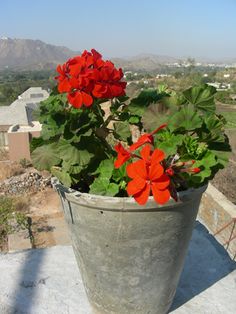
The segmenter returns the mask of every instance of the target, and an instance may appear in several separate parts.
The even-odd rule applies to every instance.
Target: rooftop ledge
[[[26,250],[19,252],[4,254],[0,254],[0,267],[1,271],[0,290],[0,313],[7,314],[17,313],[22,314],[63,314],[67,313],[74,314],[92,314],[85,293],[72,248],[71,246],[55,246],[47,249]],[[207,230],[201,223],[197,222],[193,234],[185,264],[172,307],[169,313],[180,314],[187,314],[191,313],[196,314],[204,313],[225,314],[236,313],[235,285],[236,281],[236,264],[229,256],[225,250]]]
[[[32,121],[31,125],[24,125],[26,126],[18,125],[19,124],[14,125],[9,128],[8,133],[14,133],[19,132],[17,133],[22,133],[27,132],[25,133],[32,132],[40,132],[42,129],[42,125],[37,121]]]

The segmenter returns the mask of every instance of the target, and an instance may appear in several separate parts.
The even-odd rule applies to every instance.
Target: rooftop
[[[38,106],[40,102],[44,100],[49,96],[48,92],[44,90],[40,87],[31,87],[20,95],[17,100],[14,101],[11,105],[7,106],[0,106],[0,126],[9,125],[13,125],[17,124],[22,125],[27,125],[33,121],[33,112]]]

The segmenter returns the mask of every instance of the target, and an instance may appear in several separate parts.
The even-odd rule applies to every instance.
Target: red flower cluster
[[[123,77],[123,73],[121,69],[116,69],[112,62],[103,60],[101,55],[96,50],[92,49],[91,52],[85,50],[81,55],[68,60],[64,65],[58,65],[57,70],[59,74],[56,78],[58,81],[58,91],[61,93],[68,93],[67,97],[70,104],[76,108],[80,108],[84,105],[90,107],[93,102],[93,97],[98,98],[112,98],[125,95],[126,82],[120,81]]]
[[[146,145],[140,152],[142,158],[132,163],[127,166],[127,174],[132,180],[128,183],[127,187],[127,191],[130,196],[132,195],[139,204],[142,205],[146,203],[151,191],[154,198],[157,203],[162,204],[166,203],[170,198],[170,194],[169,190],[170,180],[168,176],[164,172],[164,168],[160,163],[164,158],[164,154],[161,150],[155,149],[152,153],[150,145]]]

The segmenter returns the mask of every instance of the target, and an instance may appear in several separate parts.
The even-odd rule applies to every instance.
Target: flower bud
[[[169,176],[173,176],[174,174],[174,172],[172,168],[168,168],[167,170],[166,168],[166,172],[165,170],[166,174],[168,174]]]

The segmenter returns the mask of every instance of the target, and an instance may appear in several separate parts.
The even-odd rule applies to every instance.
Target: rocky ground
[[[50,185],[50,181],[51,177],[48,173],[44,174],[40,173],[34,169],[30,168],[25,171],[25,173],[8,178],[3,181],[0,182],[0,194],[7,196],[10,195],[21,195],[25,193],[27,194],[36,192],[44,190],[46,187]]]
[[[48,172],[40,172],[31,167],[29,168],[23,169],[18,166],[10,164],[4,165],[5,175],[0,178],[0,196],[11,197],[18,206],[15,210],[19,210],[27,216],[29,224],[28,228],[8,235],[8,239],[0,245],[0,250],[7,251],[5,250],[13,251],[21,249],[49,247],[58,244],[64,245],[70,243],[69,234],[64,219],[63,213],[61,209],[60,202],[57,192],[54,191],[50,183],[51,177]]]

